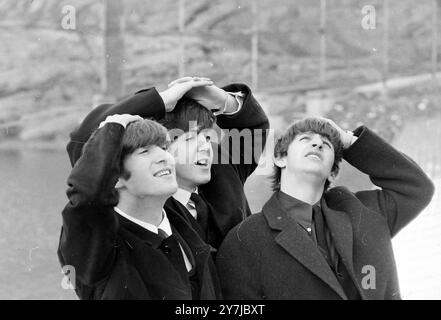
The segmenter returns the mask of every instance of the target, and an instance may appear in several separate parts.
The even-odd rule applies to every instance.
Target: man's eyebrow
[[[138,148],[138,154],[141,154],[145,152],[148,152],[151,146],[152,145],[147,145],[149,146],[142,146]]]

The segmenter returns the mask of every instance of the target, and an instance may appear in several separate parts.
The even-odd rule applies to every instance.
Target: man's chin
[[[199,186],[199,185],[203,185],[209,182],[210,182],[211,178],[211,175],[205,175],[203,176],[199,176],[194,180],[195,184]]]

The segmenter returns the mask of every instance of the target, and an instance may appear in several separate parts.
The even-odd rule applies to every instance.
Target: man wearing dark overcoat
[[[419,166],[408,157],[394,148],[367,127],[361,126],[353,132],[345,131],[330,120],[319,118],[306,118],[292,125],[276,142],[274,152],[275,171],[273,178],[274,193],[260,213],[254,214],[230,231],[219,250],[216,262],[225,299],[401,299],[391,239],[427,206],[434,192],[434,187],[431,181]],[[353,166],[368,175],[377,188],[353,193],[345,187],[329,187],[338,172],[338,166],[342,157]]]

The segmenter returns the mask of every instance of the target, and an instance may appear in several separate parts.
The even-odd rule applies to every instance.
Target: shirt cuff
[[[223,112],[222,114],[227,115],[233,115],[239,112],[241,109],[243,105],[244,96],[246,95],[240,91],[238,92],[226,92],[235,98],[238,104],[238,107],[236,111],[228,113],[227,112]]]
[[[104,126],[109,123],[113,123],[118,124],[124,127],[125,130],[126,126],[123,124],[119,122],[113,121],[103,120],[105,121],[103,121],[99,124],[98,129],[102,128]]]

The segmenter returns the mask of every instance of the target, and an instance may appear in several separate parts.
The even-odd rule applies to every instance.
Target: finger
[[[128,115],[124,115],[126,121],[129,122],[133,122],[144,119],[141,116],[137,115],[132,115],[126,114]]]
[[[168,84],[168,88],[169,88],[178,84],[184,83],[187,82],[192,81],[192,78],[186,78],[188,79],[180,78],[182,79],[175,80],[172,82]]]
[[[209,80],[197,80],[199,81],[194,81],[191,83],[192,87],[193,88],[206,86],[210,86],[213,85],[213,81]]]
[[[168,86],[169,87],[174,86],[176,84],[186,82],[193,80],[193,77],[192,77],[186,76],[188,77],[183,77],[175,80],[169,83]]]
[[[134,115],[136,116],[133,116],[133,120],[132,121],[142,120],[144,119],[140,116],[138,115]]]
[[[202,77],[194,76],[193,79],[195,81],[207,81],[212,79],[206,77]]]
[[[201,81],[211,81],[211,79],[207,77],[196,77]]]

